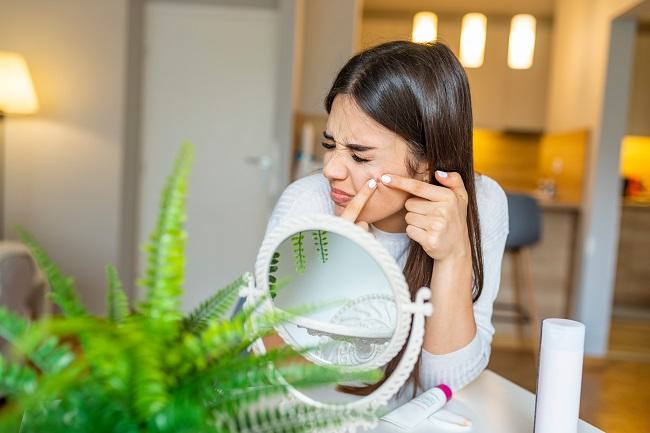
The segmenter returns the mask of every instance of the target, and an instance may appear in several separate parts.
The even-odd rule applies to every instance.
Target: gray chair
[[[532,261],[530,255],[530,249],[540,241],[542,233],[541,222],[541,211],[536,199],[531,196],[523,194],[507,193],[509,220],[509,234],[506,241],[506,256],[510,258],[512,265],[512,279],[514,295],[514,304],[495,303],[495,319],[515,320],[518,324],[519,338],[524,344],[531,341],[535,354],[539,348],[540,329],[541,323],[532,278]],[[527,327],[529,335],[526,339],[524,327]]]
[[[49,303],[46,297],[46,285],[44,277],[38,269],[27,247],[20,243],[8,241],[0,241],[0,306],[33,319],[47,313]],[[0,338],[0,354],[6,354],[9,349],[6,340]]]
[[[19,242],[5,241],[0,241],[0,304],[15,312],[25,315],[33,319],[48,313],[49,304],[46,298],[46,285],[44,277],[37,267],[27,247]]]

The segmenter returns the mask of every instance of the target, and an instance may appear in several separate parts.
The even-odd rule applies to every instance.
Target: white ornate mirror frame
[[[251,280],[251,286],[244,290],[241,295],[246,297],[246,305],[254,305],[264,296],[269,294],[269,269],[272,257],[282,242],[299,232],[314,230],[321,230],[338,234],[356,243],[380,265],[388,279],[394,295],[397,312],[395,330],[384,352],[370,363],[354,366],[338,367],[350,369],[367,369],[385,365],[389,361],[407,344],[405,352],[393,373],[383,384],[372,393],[345,405],[335,405],[317,401],[302,393],[293,387],[289,387],[292,395],[300,401],[318,407],[361,409],[382,407],[389,401],[405,383],[419,356],[423,341],[425,317],[432,315],[432,305],[428,301],[431,295],[429,287],[423,287],[418,290],[415,301],[411,302],[409,291],[403,274],[395,260],[373,236],[354,224],[333,215],[321,214],[313,214],[290,218],[273,230],[265,239],[259,251],[255,266],[255,276],[256,286]],[[254,352],[260,354],[267,353],[263,342],[260,338],[252,346]],[[260,310],[265,311],[275,308],[268,295],[266,302],[262,302]],[[287,341],[286,335],[282,335],[282,327],[277,327],[277,332]],[[412,324],[412,328],[408,342],[406,340]]]

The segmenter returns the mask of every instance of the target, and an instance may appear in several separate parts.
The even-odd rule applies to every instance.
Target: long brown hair
[[[445,45],[438,42],[423,44],[406,41],[393,41],[370,48],[352,57],[339,72],[325,100],[325,109],[330,113],[334,99],[339,94],[349,95],[368,116],[406,141],[409,147],[407,166],[410,175],[414,177],[417,162],[426,162],[430,173],[428,182],[439,185],[434,176],[435,170],[458,172],[461,176],[468,194],[467,224],[472,256],[473,281],[472,294],[474,302],[480,297],[483,285],[483,262],[481,250],[481,240],[474,177],[472,145],[473,127],[470,91],[465,71],[451,50]],[[411,240],[407,261],[403,270],[412,298],[420,287],[430,285],[434,261],[417,242]],[[404,352],[404,347],[386,366],[383,379],[377,383],[363,386],[340,385],[339,389],[356,395],[366,395],[378,388],[395,369]],[[419,380],[420,359],[408,379],[414,383],[414,395],[420,385]]]

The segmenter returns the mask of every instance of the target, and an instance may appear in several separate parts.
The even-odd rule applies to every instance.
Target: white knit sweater
[[[484,283],[481,295],[473,307],[478,332],[468,345],[451,353],[434,355],[423,349],[420,370],[420,380],[425,390],[443,382],[449,386],[456,392],[476,378],[487,366],[491,351],[491,343],[494,331],[491,321],[493,303],[497,295],[500,281],[501,265],[508,229],[508,213],[505,193],[495,181],[484,175],[476,175],[475,181],[481,232],[481,236],[484,265]],[[319,172],[295,181],[286,188],[280,197],[272,213],[268,223],[265,237],[279,223],[288,217],[299,214],[316,213],[334,214],[334,205],[330,197],[329,181]],[[370,230],[403,268],[408,255],[409,237],[404,233],[390,233],[381,231],[371,225]]]

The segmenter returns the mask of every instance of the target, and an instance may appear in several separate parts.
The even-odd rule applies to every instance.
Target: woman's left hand
[[[436,171],[435,176],[442,186],[438,186],[410,178],[390,174],[382,176],[382,183],[387,186],[408,192],[414,196],[408,199],[405,204],[407,212],[405,218],[407,224],[406,231],[409,237],[420,244],[428,255],[438,262],[451,258],[461,258],[466,259],[471,256],[466,217],[467,213],[468,195],[461,177],[458,173]]]

